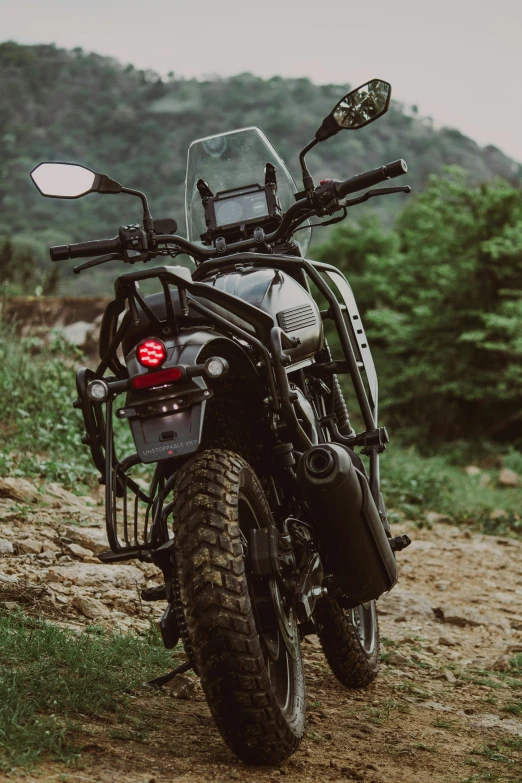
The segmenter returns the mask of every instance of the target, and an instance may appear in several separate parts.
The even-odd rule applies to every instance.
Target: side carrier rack
[[[328,310],[321,315],[334,321],[344,359],[333,363],[328,355],[304,368],[304,372],[319,379],[345,373],[350,375],[366,429],[352,438],[340,435],[334,414],[322,420],[336,441],[349,447],[360,446],[370,459],[370,489],[385,524],[386,516],[380,491],[379,458],[389,440],[385,428],[377,426],[377,375],[351,288],[342,274],[333,266],[296,257],[245,252],[201,263],[192,276],[186,268],[165,266],[123,274],[115,281],[115,298],[108,306],[102,323],[100,339],[100,363],[95,371],[83,367],[77,374],[78,400],[73,404],[82,411],[86,432],[82,440],[90,449],[93,461],[100,473],[99,482],[105,486],[107,533],[110,549],[99,556],[105,562],[116,562],[134,558],[152,561],[154,551],[169,539],[167,518],[172,506],[163,502],[173,488],[181,457],[155,463],[153,479],[145,490],[143,478],[130,473],[140,471],[141,459],[136,453],[120,460],[115,446],[114,419],[139,416],[141,412],[131,405],[115,406],[116,396],[133,388],[133,380],[117,355],[128,328],[148,320],[152,330],[171,337],[181,333],[172,301],[171,285],[177,289],[182,318],[193,311],[248,348],[256,358],[256,366],[264,378],[271,421],[280,440],[281,421],[285,428],[285,438],[300,452],[313,445],[298,418],[295,399],[288,377],[290,358],[284,351],[298,345],[298,340],[288,335],[268,313],[233,295],[199,281],[213,272],[238,265],[280,269],[286,271],[308,290],[310,280],[328,304]],[[160,281],[165,298],[166,319],[161,321],[140,293],[138,282],[154,278]],[[179,371],[193,377],[205,375],[205,365],[179,366]]]

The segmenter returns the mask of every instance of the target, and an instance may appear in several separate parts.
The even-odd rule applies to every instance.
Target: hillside
[[[247,74],[203,81],[178,79],[173,75],[163,81],[155,73],[139,71],[108,58],[78,50],[66,51],[48,45],[24,46],[11,42],[0,44],[0,238],[9,235],[33,247],[41,265],[47,265],[43,250],[48,244],[114,235],[119,225],[140,219],[138,204],[124,197],[113,199],[93,195],[79,201],[59,202],[41,198],[29,181],[28,172],[42,159],[78,161],[148,193],[155,217],[175,216],[182,228],[184,223],[183,201],[186,152],[191,139],[247,125],[260,125],[297,175],[297,155],[335,102],[347,91],[347,84],[314,86],[308,79],[263,79]],[[522,180],[522,168],[494,147],[482,148],[452,128],[436,130],[429,119],[418,117],[415,108],[394,102],[388,114],[375,124],[354,133],[344,133],[315,149],[309,157],[310,168],[318,176],[346,176],[400,157],[406,158],[411,171],[407,181],[417,190],[424,188],[428,174],[440,172],[445,164],[457,164],[468,170],[476,183],[500,176],[518,185]],[[104,272],[73,281],[78,292],[93,293],[106,289]],[[398,197],[375,206],[388,226],[405,201]]]

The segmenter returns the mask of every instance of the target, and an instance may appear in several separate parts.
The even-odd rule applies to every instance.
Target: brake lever
[[[88,261],[80,265],[73,267],[73,273],[78,274],[87,269],[110,261],[119,258],[118,254],[110,254],[108,255],[102,256]]]
[[[400,187],[395,187],[375,189],[369,191],[362,196],[357,198],[344,201],[344,206],[349,207],[366,201],[373,197],[397,193],[404,193],[408,194],[412,191],[410,186],[404,186]]]

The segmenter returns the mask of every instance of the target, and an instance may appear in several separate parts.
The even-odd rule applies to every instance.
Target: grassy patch
[[[71,407],[76,395],[74,367],[80,364],[83,354],[58,336],[47,345],[39,338],[19,338],[13,327],[0,320],[0,395],[2,402],[0,429],[0,475],[27,476],[39,475],[50,480],[59,480],[71,485],[90,474],[95,476],[95,469],[90,463],[88,450],[81,444],[82,429],[80,413]]]
[[[98,472],[92,463],[89,449],[80,442],[85,430],[81,413],[71,406],[76,397],[75,376],[76,368],[85,363],[82,352],[57,335],[48,342],[36,337],[19,338],[13,326],[0,319],[0,397],[2,404],[0,415],[0,476],[38,476],[51,481],[59,481],[71,488],[93,481]],[[119,443],[126,453],[132,453],[134,449],[128,423],[116,420],[115,427]]]
[[[163,672],[171,663],[171,655],[164,649],[156,634],[143,638],[130,634],[125,636],[95,628],[79,634],[60,629],[44,622],[27,618],[19,613],[0,617],[0,768],[7,769],[34,763],[40,756],[48,754],[57,759],[71,758],[76,752],[73,736],[74,726],[84,717],[94,717],[109,713],[115,714],[121,723],[121,731],[134,737],[136,731],[131,718],[127,719],[128,691],[150,677]]]
[[[382,489],[388,506],[417,521],[420,525],[429,526],[424,516],[428,510],[447,515],[455,523],[469,526],[493,534],[522,533],[521,493],[519,489],[503,488],[498,485],[498,469],[488,470],[477,476],[468,476],[462,469],[473,460],[463,459],[467,455],[454,450],[451,454],[436,456],[422,456],[413,448],[405,449],[393,443],[382,459]],[[505,455],[506,465],[522,473],[522,462],[519,452],[512,451]],[[492,511],[502,509],[505,515],[496,519],[491,518]],[[489,477],[489,484],[481,485],[481,477],[485,472]]]

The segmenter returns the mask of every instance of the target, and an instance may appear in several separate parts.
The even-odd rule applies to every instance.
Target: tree
[[[397,222],[395,231],[386,236],[375,222],[368,221],[338,229],[319,253],[321,259],[333,262],[336,251],[340,265],[349,278],[361,303],[366,329],[373,346],[381,376],[381,406],[389,422],[408,429],[411,435],[431,442],[463,437],[485,436],[522,439],[522,192],[500,179],[471,188],[463,171],[453,168],[443,177],[430,176],[426,191],[411,202]]]

